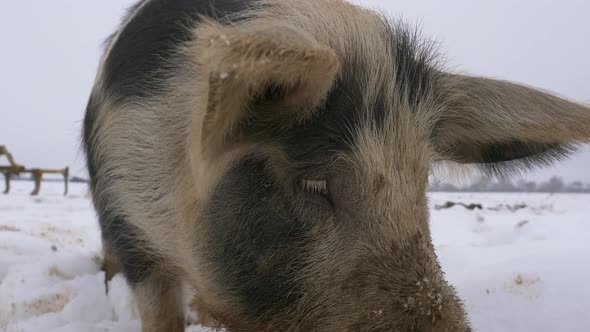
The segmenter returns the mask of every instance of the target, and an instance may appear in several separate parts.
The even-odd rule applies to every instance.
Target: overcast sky
[[[0,144],[7,144],[19,163],[32,167],[59,168],[70,165],[74,174],[85,175],[79,140],[84,108],[94,79],[102,42],[116,26],[125,8],[135,1],[117,0],[38,0],[34,1],[10,1],[3,5],[0,14]],[[462,0],[354,0],[358,4],[387,11],[393,16],[420,23],[425,35],[436,38],[447,56],[449,67],[469,73],[517,81],[549,90],[583,103],[590,104],[590,19],[590,1],[584,0],[488,0],[484,1]],[[529,178],[544,179],[554,174],[563,176],[567,181],[582,180],[590,183],[590,148],[553,168],[533,173]]]

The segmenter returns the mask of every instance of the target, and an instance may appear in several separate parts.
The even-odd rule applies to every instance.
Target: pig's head
[[[449,74],[437,68],[427,47],[402,27],[390,25],[371,13],[357,12],[363,19],[344,21],[339,25],[272,21],[226,26],[206,21],[199,27],[195,47],[208,112],[195,120],[193,138],[194,174],[200,195],[199,242],[195,251],[200,261],[198,285],[203,301],[220,323],[236,331],[470,331],[470,325],[461,301],[444,277],[432,244],[426,193],[431,163],[442,160],[478,164],[490,170],[550,161],[567,151],[569,145],[590,138],[590,113],[589,109],[523,86],[487,79]]]

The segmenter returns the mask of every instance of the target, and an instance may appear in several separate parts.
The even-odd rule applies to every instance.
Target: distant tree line
[[[545,182],[540,182],[526,181],[522,180],[514,182],[511,179],[505,178],[496,179],[483,177],[469,185],[459,186],[440,181],[431,183],[430,190],[434,192],[503,192],[556,193],[590,193],[590,184],[586,184],[578,181],[567,183],[557,175]]]

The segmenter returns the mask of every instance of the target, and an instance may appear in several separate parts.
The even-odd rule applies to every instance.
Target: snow
[[[503,332],[507,331],[538,332],[561,331],[577,332],[588,331],[590,302],[590,208],[590,195],[508,194],[463,194],[435,193],[431,195],[433,237],[441,263],[449,281],[456,286],[476,330],[482,332]],[[13,182],[13,193],[0,196],[0,331],[12,332],[45,331],[51,332],[104,331],[139,331],[139,321],[130,292],[123,278],[118,276],[111,282],[109,295],[104,294],[104,274],[100,270],[100,239],[98,226],[84,184],[71,184],[71,196],[61,196],[62,183],[44,183],[40,197],[27,196],[32,188],[31,182]],[[444,205],[447,201],[482,204],[483,210],[469,210],[461,206],[437,210],[435,206]],[[193,332],[210,331],[202,327],[192,326],[187,330]]]
[[[465,301],[466,307],[476,330],[484,332],[529,331],[588,331],[590,324],[588,312],[590,308],[590,241],[590,208],[590,195],[562,194],[558,195],[542,194],[433,194],[431,200],[440,204],[449,199],[466,203],[481,202],[485,208],[496,208],[504,203],[512,206],[526,204],[526,208],[513,212],[504,206],[498,210],[468,211],[461,206],[433,212],[432,231],[438,254],[449,281],[457,287],[459,294]]]

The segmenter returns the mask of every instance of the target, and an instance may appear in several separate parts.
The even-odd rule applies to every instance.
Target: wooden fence
[[[64,195],[68,195],[69,179],[69,170],[68,166],[63,169],[48,169],[34,168],[30,169],[18,164],[15,160],[13,156],[8,150],[6,146],[0,145],[0,157],[4,156],[8,159],[9,165],[7,166],[0,166],[0,173],[4,174],[5,182],[5,189],[4,194],[8,194],[10,191],[10,183],[12,176],[17,176],[26,173],[31,174],[34,180],[35,187],[31,195],[38,195],[40,192],[44,174],[61,174],[64,178],[65,188]]]

